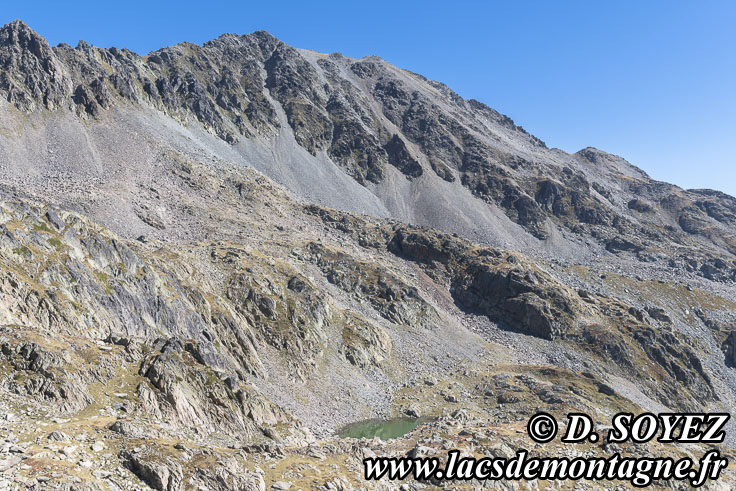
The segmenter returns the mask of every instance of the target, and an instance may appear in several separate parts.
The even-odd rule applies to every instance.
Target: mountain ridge
[[[217,37],[199,44],[183,41],[176,44],[155,49],[145,54],[141,54],[122,48],[126,51],[144,60],[160,51],[179,46],[191,45],[201,47],[205,47],[209,44],[229,38],[263,37],[282,44],[280,40],[266,30],[257,30],[250,33],[240,34],[229,32],[223,33]],[[507,125],[519,130],[531,137],[536,138],[508,116],[497,112],[485,103],[474,98],[463,98],[455,93],[444,83],[434,80],[428,79],[420,74],[407,70],[403,71],[423,79],[434,85],[442,87],[455,97],[460,98],[467,103],[497,114]],[[21,19],[16,19],[3,26],[0,31],[30,33],[34,44],[39,41],[54,50],[72,48],[69,44],[61,42],[52,47],[47,43],[45,39],[32,29]],[[386,60],[377,55],[368,55],[357,58],[348,57],[338,52],[329,53],[323,53],[306,48],[295,48],[298,50],[311,52],[318,56],[329,57],[348,58],[354,62],[369,61],[376,61],[387,64]],[[591,151],[598,153],[605,153],[619,159],[623,157],[608,153],[594,147],[588,146],[570,154],[556,147],[550,149],[557,150],[573,155]],[[83,40],[79,40],[74,50],[82,50],[95,47]],[[643,170],[628,162],[626,163],[642,173],[644,177],[649,177]],[[108,48],[96,48],[108,51],[119,49],[112,46]],[[546,148],[546,144],[541,140],[537,139],[541,146]],[[704,188],[704,190],[718,191],[713,189]],[[12,42],[9,38],[7,42]]]
[[[401,219],[432,225],[485,242],[490,234],[479,229],[498,229],[498,222],[486,216],[489,210],[478,201],[485,201],[537,238],[548,236],[549,220],[565,222],[565,215],[578,214],[593,226],[606,221],[606,205],[584,176],[575,177],[582,187],[575,190],[556,184],[555,192],[574,202],[555,211],[538,206],[539,182],[530,181],[526,173],[543,174],[550,170],[534,169],[538,158],[554,167],[577,166],[576,155],[591,163],[588,149],[572,154],[550,149],[501,114],[482,104],[461,98],[444,85],[370,59],[352,60],[339,55],[312,55],[310,60],[265,32],[221,37],[200,45],[182,45],[156,50],[141,58],[125,50],[93,48],[85,43],[73,50],[61,45],[46,53],[46,66],[53,67],[59,58],[80,72],[69,80],[39,79],[26,92],[20,82],[3,84],[7,98],[30,110],[35,92],[36,102],[58,104],[62,100],[83,118],[95,118],[121,98],[151,107],[185,123],[191,118],[239,152],[239,141],[266,139],[266,144],[286,126],[300,148],[285,150],[301,164],[311,159],[299,149],[328,162],[314,162],[315,171],[345,174],[363,187],[378,187],[367,194],[352,187],[361,196],[353,206],[334,201],[339,191],[319,195],[319,184],[337,179],[346,184],[342,176],[311,183],[303,174],[295,178],[294,169],[262,164],[259,169],[302,196],[341,208],[395,216]],[[458,206],[446,201],[437,213],[453,215],[442,224],[427,214],[417,209],[394,189],[397,185],[412,192],[448,187],[430,176],[436,176],[446,183],[460,182],[473,198],[464,197]],[[612,173],[649,179],[646,174],[617,157],[596,152]],[[217,56],[224,56],[239,68],[241,80],[236,80],[227,65],[216,69],[219,80],[211,81],[198,71],[205,66],[215,69]],[[468,128],[464,128],[452,103],[461,102],[460,110],[472,112]],[[331,76],[338,87],[325,93],[316,81]],[[370,97],[358,91],[362,76],[369,80]],[[443,101],[442,107],[421,96],[420,88]],[[260,74],[257,64],[269,62],[270,74]],[[368,71],[381,71],[375,87]],[[301,67],[309,77],[299,78],[293,67]],[[264,48],[271,59],[253,64],[253,60],[264,56]],[[408,187],[400,178],[422,181]],[[466,193],[454,186],[447,191],[462,196]],[[15,29],[32,32],[25,24],[17,23]],[[173,59],[184,60],[182,67],[171,65]],[[433,128],[431,133],[417,132],[419,127]],[[42,95],[43,83],[47,83],[50,94]],[[487,132],[480,141],[474,132]],[[419,99],[412,103],[408,89]],[[38,45],[47,44],[35,33]],[[108,76],[106,70],[123,70]],[[392,77],[403,73],[403,82]],[[300,81],[298,86],[290,85],[291,79]],[[250,155],[248,164],[258,166]],[[463,216],[471,209],[473,218]],[[284,79],[280,71],[292,74]],[[535,146],[544,152],[534,153]]]

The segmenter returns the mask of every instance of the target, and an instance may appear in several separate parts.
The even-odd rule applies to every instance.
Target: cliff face
[[[483,103],[463,99],[443,85],[371,57],[359,60],[293,49],[263,31],[241,36],[228,34],[200,46],[185,43],[140,56],[125,49],[53,46],[18,20],[0,30],[0,386],[9,446],[0,448],[0,471],[11,468],[16,483],[45,479],[52,468],[61,486],[82,482],[93,490],[146,484],[155,489],[260,489],[276,481],[335,490],[361,484],[360,458],[371,454],[402,455],[418,442],[425,449],[462,446],[486,455],[502,455],[529,444],[515,433],[535,411],[590,411],[602,426],[617,411],[727,410],[736,399],[734,312],[736,308],[736,199],[711,190],[686,190],[655,181],[621,158],[588,147],[573,155],[551,148]],[[387,444],[336,439],[333,431],[351,421],[406,414],[436,417],[415,435]],[[631,454],[686,451],[653,446],[624,448]]]

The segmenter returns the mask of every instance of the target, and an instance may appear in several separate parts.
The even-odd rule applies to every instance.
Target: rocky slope
[[[4,447],[0,447],[0,485],[76,489],[253,489],[387,487],[392,483],[363,483],[359,459],[372,454],[401,455],[418,446],[435,451],[456,447],[480,455],[501,455],[531,444],[520,434],[528,417],[541,408],[558,415],[587,409],[602,428],[616,411],[728,411],[736,399],[736,289],[736,199],[714,191],[686,190],[655,181],[620,158],[589,148],[572,155],[551,148],[481,102],[464,100],[444,86],[371,57],[359,60],[291,48],[268,34],[225,35],[202,46],[182,44],[141,56],[120,48],[53,46],[18,20],[0,29],[0,385]],[[430,417],[429,423],[390,444],[336,438],[335,430],[352,421],[406,415]],[[625,452],[698,456],[706,447],[625,448]],[[540,449],[566,455],[570,448]],[[404,483],[420,488],[441,483]],[[571,483],[546,483],[551,490]]]

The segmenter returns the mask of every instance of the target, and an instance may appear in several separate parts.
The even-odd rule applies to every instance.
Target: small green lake
[[[342,428],[338,432],[338,436],[342,438],[354,438],[358,439],[363,438],[372,438],[377,437],[384,441],[400,437],[414,429],[421,424],[428,420],[425,418],[397,418],[389,420],[382,420],[374,419],[353,423]]]

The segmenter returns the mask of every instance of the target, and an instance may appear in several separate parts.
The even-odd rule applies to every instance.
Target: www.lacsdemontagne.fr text
[[[411,477],[420,481],[487,480],[560,480],[627,481],[637,487],[649,486],[653,481],[677,480],[690,482],[693,487],[701,486],[708,480],[718,479],[721,471],[728,463],[716,450],[709,452],[696,462],[689,458],[677,460],[670,458],[631,458],[615,454],[609,457],[574,458],[542,457],[530,457],[525,450],[521,450],[512,458],[486,458],[462,457],[459,450],[450,450],[444,466],[438,457],[412,458],[407,457],[397,458],[376,457],[364,459],[365,478],[370,481],[385,478],[392,480],[403,480]]]
[[[699,487],[709,480],[719,479],[722,470],[728,466],[728,460],[722,457],[718,450],[709,450],[698,460],[688,457],[676,459],[669,457],[640,457],[622,456],[619,452],[609,456],[577,457],[573,458],[532,456],[523,448],[512,457],[507,458],[462,456],[459,450],[450,450],[444,462],[436,457],[375,457],[364,459],[364,477],[368,480],[402,480],[412,477],[417,480],[439,482],[471,480],[559,480],[626,481],[637,487],[645,487],[657,481],[688,481],[691,486]],[[729,413],[646,413],[636,416],[630,413],[618,413],[612,419],[612,427],[606,438],[611,443],[632,442],[642,444],[657,438],[659,443],[723,443],[725,436],[724,426],[730,418]],[[568,413],[567,431],[560,441],[566,444],[598,441],[601,437],[594,429],[593,419],[584,413]],[[527,425],[527,432],[535,443],[547,443],[556,437],[559,427],[556,419],[548,413],[540,412],[531,417]]]

